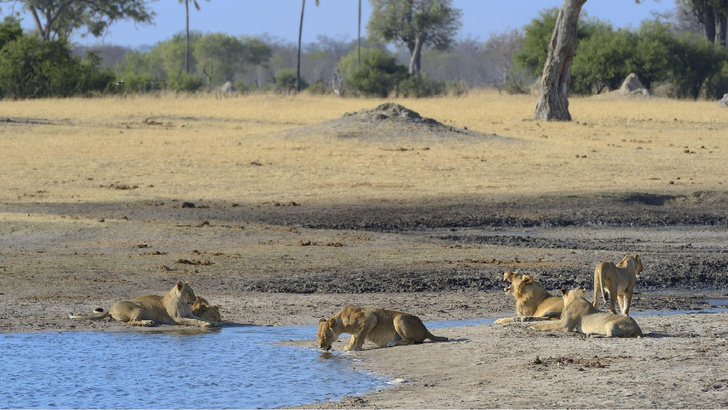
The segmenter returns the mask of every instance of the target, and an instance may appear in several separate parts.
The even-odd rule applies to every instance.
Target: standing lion
[[[632,255],[628,253],[623,258],[617,265],[611,262],[601,262],[597,266],[594,273],[594,293],[593,306],[598,308],[598,295],[601,289],[602,297],[605,303],[608,301],[612,313],[617,314],[615,307],[615,300],[618,302],[622,315],[628,316],[636,280],[639,276],[643,269],[640,254]]]

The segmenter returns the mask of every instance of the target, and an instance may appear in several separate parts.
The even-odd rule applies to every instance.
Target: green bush
[[[709,78],[704,85],[705,93],[705,97],[708,99],[721,99],[723,95],[728,93],[728,62],[725,62],[722,67],[720,71],[716,73]]]
[[[113,74],[98,69],[100,61],[93,52],[85,61],[73,56],[67,43],[63,41],[42,41],[35,35],[25,35],[5,44],[0,53],[0,95],[15,99],[27,98],[64,97],[79,95],[90,95],[108,91],[114,81]]]
[[[615,31],[610,24],[593,19],[586,19],[579,22],[579,44],[571,68],[570,92],[589,94],[618,88],[623,80],[631,73],[636,73],[645,87],[651,90],[653,83],[670,84],[670,97],[697,99],[702,93],[708,98],[716,98],[721,90],[725,90],[723,68],[728,59],[726,50],[709,42],[700,36],[676,35],[667,24],[657,21],[649,21],[642,24],[638,30],[619,29]],[[543,12],[525,28],[524,48],[513,57],[516,65],[534,75],[539,75],[545,61],[548,45],[558,11],[553,9]]]
[[[422,77],[411,76],[401,81],[398,85],[398,94],[406,98],[412,97],[415,98],[423,98],[445,94],[445,85],[440,82],[430,80]]]
[[[307,87],[306,90],[307,93],[313,95],[324,95],[328,93],[328,90],[324,84],[319,83],[315,83]]]
[[[282,93],[289,94],[296,91],[296,81],[297,77],[295,69],[282,69],[277,72],[275,79],[275,88],[276,92]],[[301,82],[300,87],[301,90],[305,89],[308,85],[304,78],[301,78]]]
[[[362,51],[361,66],[356,67],[356,54],[355,50],[341,60],[341,70],[345,80],[345,88],[355,90],[356,93],[366,96],[373,96],[383,98],[387,97],[407,75],[407,68],[396,63],[395,57],[383,50],[375,49],[366,49]]]
[[[245,94],[249,93],[253,91],[254,91],[254,87],[247,83],[243,81],[238,81],[234,83],[234,88],[238,93]]]
[[[460,97],[465,95],[469,93],[470,88],[466,82],[462,81],[450,81],[446,83],[446,93],[451,96]]]

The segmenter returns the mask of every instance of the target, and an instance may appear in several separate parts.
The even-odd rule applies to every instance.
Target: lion
[[[221,322],[221,317],[219,309],[219,306],[210,305],[208,301],[204,298],[200,296],[197,296],[191,308],[194,315],[202,319],[213,323],[217,323]]]
[[[108,317],[134,325],[141,326],[155,326],[161,324],[174,324],[205,327],[215,326],[212,322],[196,316],[192,311],[192,306],[196,299],[194,292],[188,282],[179,281],[165,296],[151,295],[142,296],[130,301],[123,301],[115,303],[109,310],[98,315],[90,316],[82,316],[68,315],[73,319],[99,320]]]
[[[348,305],[328,320],[320,319],[317,335],[319,348],[325,351],[330,350],[333,342],[337,340],[340,334],[347,333],[352,335],[351,340],[344,350],[351,351],[360,351],[366,339],[381,347],[389,347],[414,343],[418,344],[427,339],[434,341],[448,341],[446,337],[433,336],[418,317],[410,314],[394,311],[375,308],[363,308],[352,305]]]
[[[564,288],[562,292],[564,300],[564,308],[561,315],[561,319],[557,322],[544,323],[531,326],[532,330],[549,331],[576,332],[588,335],[600,335],[610,337],[642,337],[642,331],[634,319],[628,316],[622,316],[607,312],[598,311],[585,297],[586,288],[578,288],[568,291]]]
[[[504,291],[512,295],[516,300],[516,309],[517,317],[498,319],[494,324],[498,324],[542,320],[552,320],[559,319],[563,306],[563,299],[549,294],[538,281],[533,280],[532,276],[528,275],[523,275],[518,272],[505,272],[504,279],[508,284]]]
[[[615,307],[615,298],[619,305],[622,315],[628,316],[634,288],[636,280],[639,276],[643,269],[640,254],[632,255],[628,253],[623,258],[617,265],[610,262],[602,262],[597,265],[594,274],[594,295],[593,306],[598,308],[598,295],[601,288],[602,297],[605,303],[609,300],[610,311],[615,314],[617,313]]]

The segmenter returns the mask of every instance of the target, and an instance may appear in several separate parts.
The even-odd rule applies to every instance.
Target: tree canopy
[[[401,44],[407,47],[410,53],[409,74],[420,75],[422,49],[426,47],[432,47],[439,50],[446,50],[453,44],[455,37],[461,25],[460,19],[462,14],[461,10],[452,7],[452,0],[370,0],[373,10],[368,25],[369,34],[374,38]]]
[[[114,21],[130,19],[138,23],[151,23],[155,14],[147,8],[147,0],[0,0],[0,3],[21,3],[24,9],[28,11],[32,17],[39,35],[44,41],[69,39],[72,33],[82,29],[87,30],[82,35],[90,34],[97,37],[102,35]]]

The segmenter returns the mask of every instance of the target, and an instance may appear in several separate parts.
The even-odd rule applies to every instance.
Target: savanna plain
[[[130,329],[124,323],[67,319],[69,313],[86,314],[144,294],[164,294],[179,280],[189,281],[197,294],[220,306],[225,325],[314,324],[348,304],[395,309],[420,316],[425,321],[515,316],[514,300],[503,292],[503,272],[517,270],[531,275],[555,295],[561,287],[592,287],[594,267],[602,260],[617,262],[625,252],[640,253],[644,267],[630,311],[645,335],[639,339],[615,339],[532,331],[527,324],[464,326],[433,330],[451,341],[377,349],[372,344],[353,354],[357,367],[401,381],[393,387],[311,406],[334,408],[622,407],[728,407],[728,313],[712,313],[728,296],[728,111],[714,102],[604,96],[570,99],[573,122],[546,122],[531,119],[535,98],[480,91],[456,98],[372,100],[300,95],[294,97],[261,95],[231,97],[170,95],[0,102],[0,332]],[[424,120],[388,102],[394,102],[439,123]],[[315,349],[314,333],[310,340],[288,343]],[[343,350],[344,334],[333,350]]]

